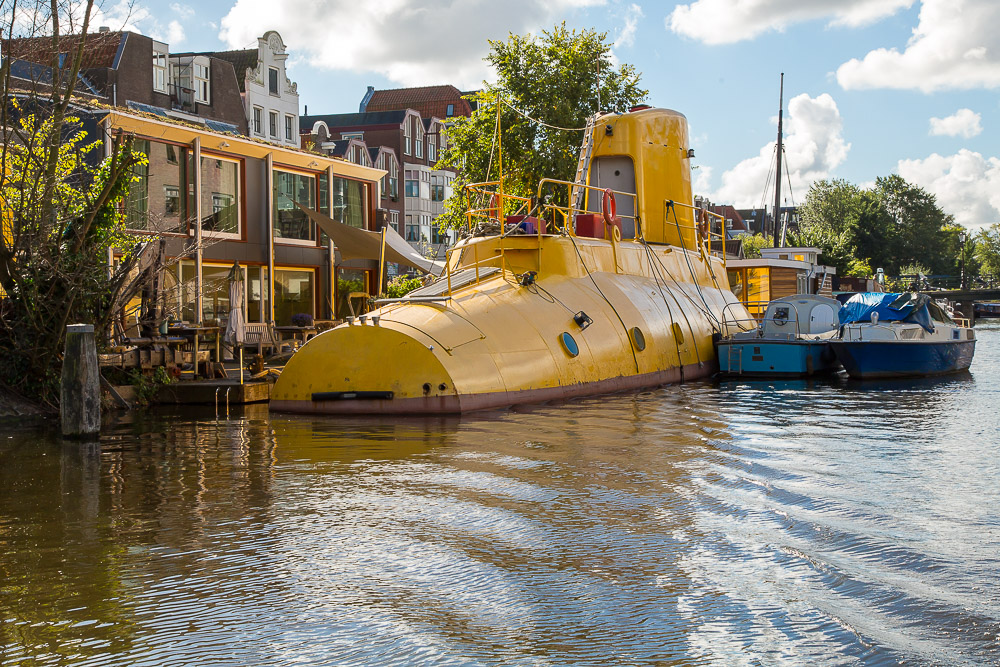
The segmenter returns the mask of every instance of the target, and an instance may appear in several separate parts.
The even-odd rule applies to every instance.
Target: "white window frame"
[[[169,93],[169,52],[165,45],[160,45],[154,42],[152,53],[153,79],[153,87],[154,91],[165,93]]]
[[[196,62],[192,64],[192,73],[195,91],[194,95],[196,103],[210,104],[210,82],[211,70],[210,65],[203,65]]]
[[[278,138],[279,136],[278,132],[279,128],[278,122],[279,114],[277,111],[269,111],[269,123],[268,127],[269,131],[269,136],[272,138]]]
[[[285,114],[284,119],[285,123],[285,140],[289,142],[294,142],[295,138],[295,129],[294,116],[290,114]]]
[[[404,155],[411,155],[411,132],[410,128],[412,120],[410,117],[407,117],[404,122],[403,132],[404,136]]]
[[[280,97],[281,93],[281,77],[279,68],[275,67],[268,67],[268,75],[267,86],[269,95]],[[270,82],[271,72],[275,72],[275,90],[272,92],[270,88]]]
[[[424,134],[422,124],[421,122],[417,128],[415,138],[415,157],[418,158],[423,159],[424,150],[423,152]]]
[[[252,121],[253,125],[252,129],[253,133],[259,136],[264,136],[263,118],[264,114],[264,108],[256,105],[253,108],[253,117]]]

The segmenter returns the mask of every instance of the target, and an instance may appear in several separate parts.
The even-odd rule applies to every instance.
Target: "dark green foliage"
[[[613,66],[606,32],[568,30],[564,23],[538,36],[509,35],[507,41],[490,41],[491,50],[486,59],[496,71],[498,80],[474,96],[479,108],[470,118],[456,118],[447,135],[448,145],[438,165],[459,170],[455,195],[446,202],[445,223],[454,226],[465,224],[465,204],[461,188],[463,184],[495,180],[500,172],[500,155],[497,142],[498,103],[505,193],[528,197],[534,196],[541,178],[573,179],[582,133],[588,117],[599,111],[623,111],[645,99],[648,93],[639,87],[639,75],[631,65]]]
[[[839,275],[872,276],[873,269],[883,268],[887,275],[897,275],[907,265],[922,265],[932,274],[957,274],[960,255],[958,233],[963,229],[954,223],[954,218],[939,208],[933,195],[895,175],[878,178],[873,188],[864,189],[840,179],[817,181],[812,185],[800,210],[800,231],[795,243],[822,248],[821,261],[836,267]]]

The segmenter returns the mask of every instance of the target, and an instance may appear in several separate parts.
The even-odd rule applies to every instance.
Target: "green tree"
[[[146,158],[131,151],[131,139],[116,136],[109,157],[98,158],[100,143],[90,142],[78,119],[67,114],[86,44],[81,38],[62,69],[59,64],[66,54],[55,53],[52,64],[53,79],[49,98],[29,93],[16,104],[8,57],[0,73],[5,103],[0,105],[0,121],[4,134],[0,155],[0,169],[4,175],[2,187],[3,232],[0,236],[0,286],[6,296],[0,312],[0,385],[51,406],[57,405],[60,362],[66,325],[75,322],[92,323],[97,331],[105,331],[135,285],[133,277],[140,256],[138,244],[124,233],[124,218],[121,209],[135,166]],[[62,25],[86,35],[93,1],[67,5],[37,3],[34,16],[57,45]],[[111,248],[119,249],[121,258],[115,271],[109,270],[108,259]],[[8,24],[5,35],[14,32]]]
[[[995,223],[986,228],[981,229],[975,237],[975,242],[972,251],[966,250],[966,257],[973,256],[979,264],[982,272],[995,277],[1000,275],[1000,223]]]
[[[455,168],[459,173],[455,193],[446,203],[445,225],[459,226],[465,223],[465,205],[461,185],[495,180],[500,172],[501,146],[505,193],[533,197],[540,180],[547,177],[565,180],[573,179],[584,126],[588,117],[600,110],[622,112],[645,99],[648,92],[639,87],[639,75],[631,65],[614,66],[606,32],[568,30],[564,22],[539,36],[510,34],[506,41],[490,41],[491,50],[486,59],[497,73],[496,84],[485,84],[484,90],[473,96],[478,108],[469,118],[456,118],[448,131],[448,144],[439,166]],[[501,132],[497,134],[498,108]]]

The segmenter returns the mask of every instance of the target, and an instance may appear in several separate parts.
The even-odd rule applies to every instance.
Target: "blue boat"
[[[838,338],[829,344],[849,376],[859,379],[928,376],[964,371],[970,367],[975,351],[975,332],[963,322],[955,322],[944,309],[926,295],[915,293],[860,293],[847,300],[840,312],[840,330]]]
[[[730,376],[771,377],[802,377],[834,372],[840,368],[828,342],[838,334],[838,313],[842,305],[835,299],[811,294],[801,294],[771,301],[766,309],[762,320],[747,331],[740,331],[721,339],[716,346],[721,375]]]

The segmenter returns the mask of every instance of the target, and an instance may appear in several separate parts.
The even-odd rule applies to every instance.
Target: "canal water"
[[[24,426],[0,426],[0,662],[4,665],[975,665],[1000,663],[1000,376],[1000,327],[987,323],[977,328],[980,341],[971,373],[937,380],[894,382],[803,381],[703,383],[452,419],[331,419],[269,415],[264,409],[157,412],[110,425],[96,449],[64,444],[52,432]]]

